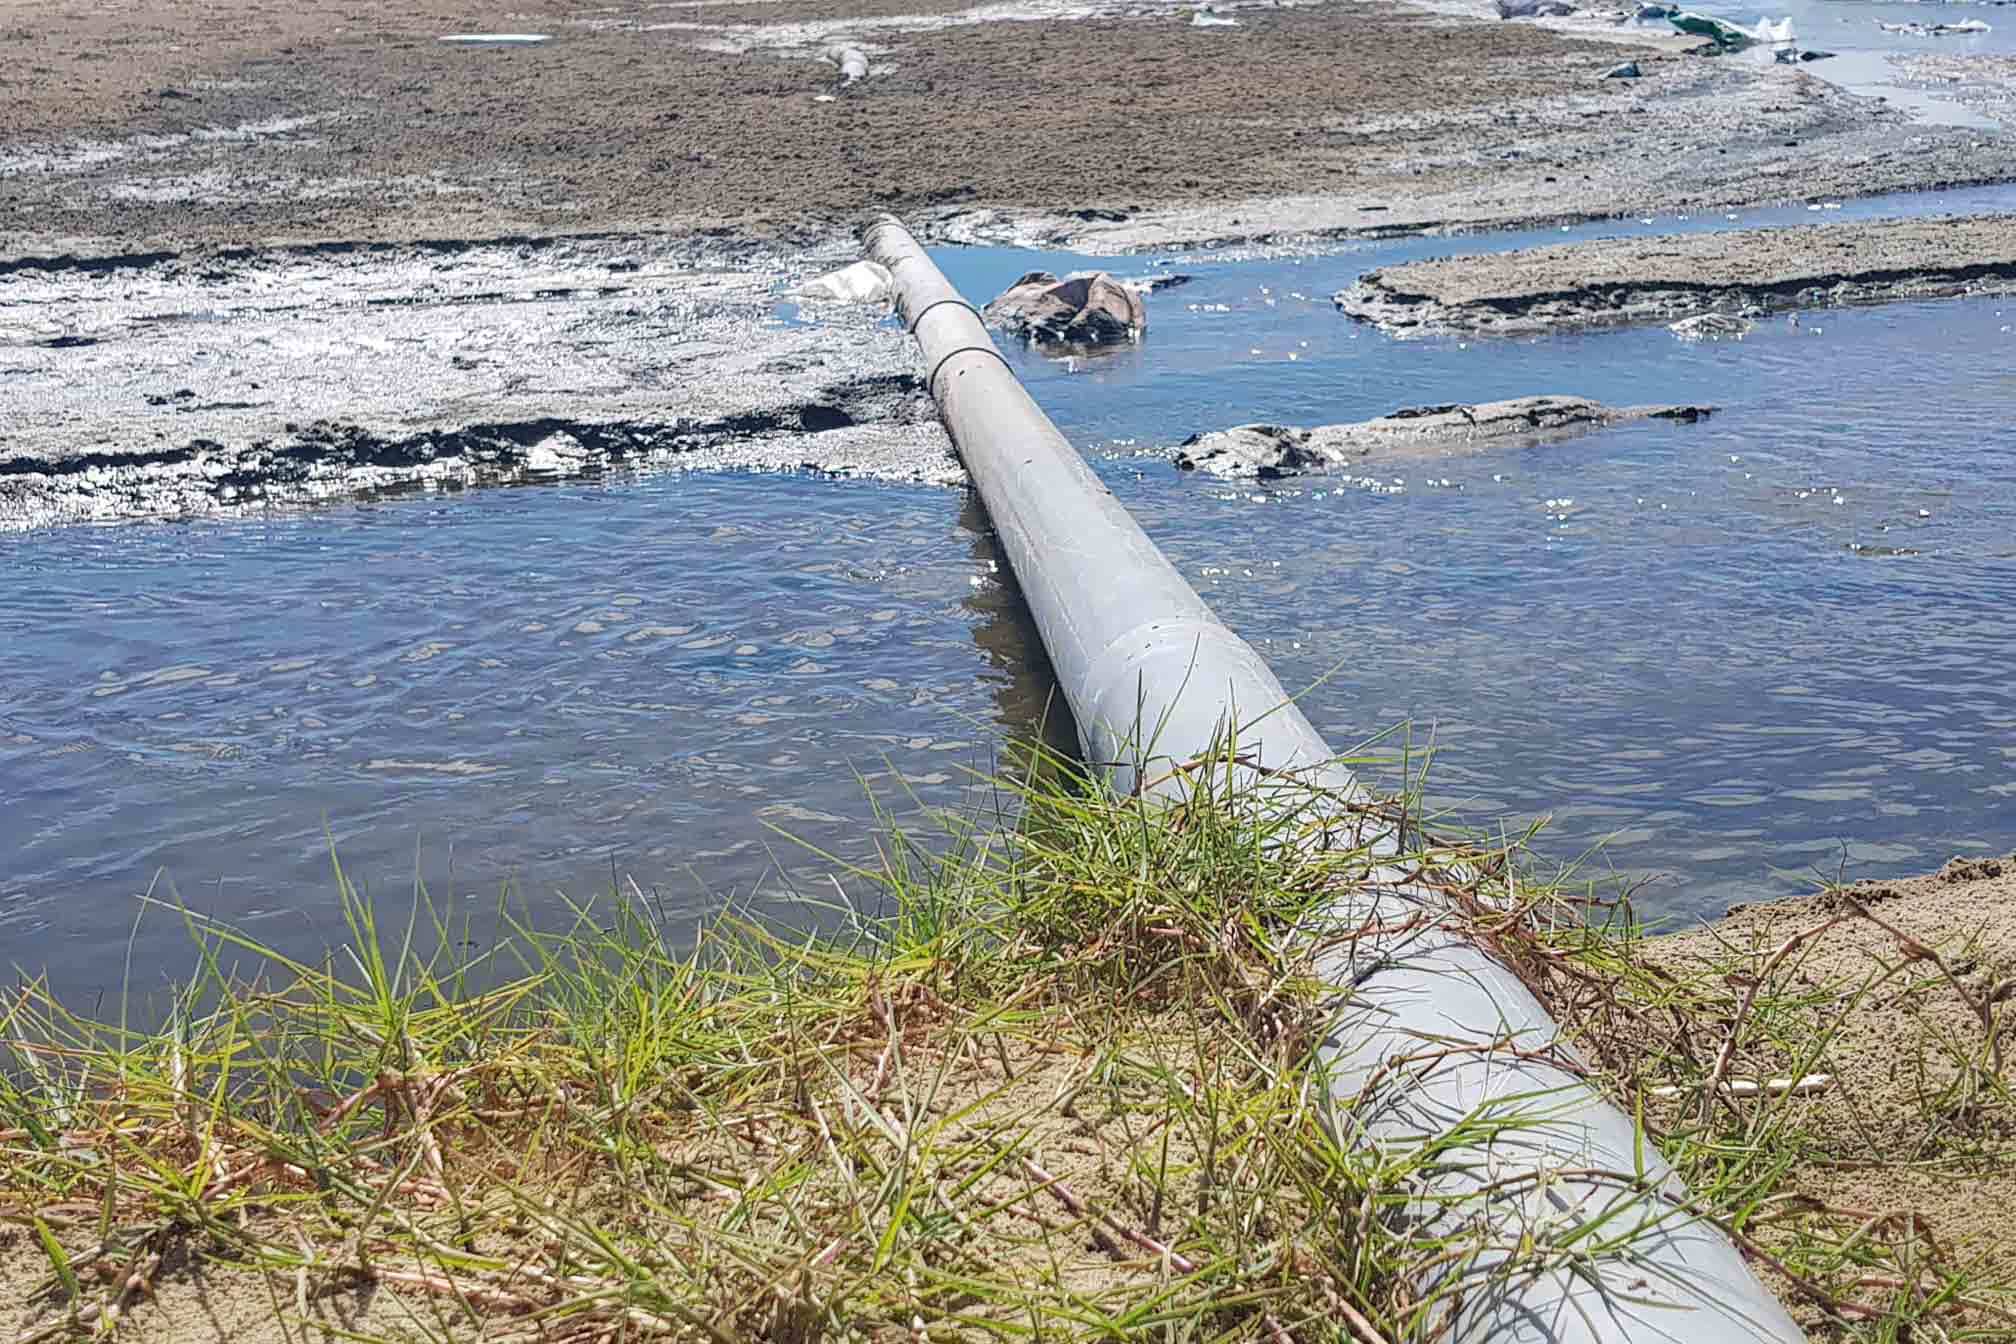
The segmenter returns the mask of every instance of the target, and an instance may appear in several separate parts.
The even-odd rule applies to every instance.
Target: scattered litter
[[[814,96],[812,100],[816,103],[830,103],[838,101],[836,95],[830,94],[819,94]]]
[[[1722,1083],[1719,1090],[1725,1095],[1738,1098],[1765,1096],[1804,1095],[1821,1092],[1831,1087],[1833,1080],[1831,1074],[1811,1074],[1796,1078],[1776,1078],[1763,1082],[1744,1080],[1732,1080]],[[1657,1099],[1671,1099],[1697,1092],[1706,1084],[1692,1083],[1684,1085],[1665,1085],[1650,1089],[1648,1095]]]
[[[1218,14],[1208,4],[1193,12],[1190,26],[1201,27],[1224,26],[1238,26],[1239,21],[1235,18]]]
[[[1641,71],[1638,65],[1634,60],[1617,65],[1606,71],[1602,78],[1607,79],[1628,79],[1633,80],[1641,78]]]
[[[439,36],[437,40],[441,42],[474,45],[528,45],[544,43],[550,40],[550,35],[526,33],[465,33]]]
[[[1185,273],[1171,273],[1153,276],[1120,278],[1120,283],[1139,293],[1149,294],[1191,283],[1194,277]],[[1188,305],[1192,311],[1196,310],[1197,305]]]
[[[1789,49],[1795,40],[1792,19],[1788,16],[1774,24],[1768,20],[1760,20],[1755,31],[1758,42],[1783,49]]]
[[[1879,19],[1875,21],[1878,27],[1885,32],[1916,37],[1928,37],[1946,35],[1986,34],[1992,31],[1990,25],[1980,20],[1970,19],[1955,23],[1936,22],[1928,24],[1916,22],[1891,23]]]
[[[1739,50],[1755,44],[1758,38],[1753,31],[1736,24],[1710,16],[1686,11],[1669,16],[1669,21],[1675,29],[1687,35],[1708,38],[1724,49]]]
[[[1795,39],[1792,20],[1789,16],[1775,23],[1761,19],[1753,29],[1711,16],[1684,10],[1669,17],[1669,22],[1679,31],[1688,35],[1708,38],[1724,51],[1742,50],[1755,45],[1769,46],[1776,50],[1779,59],[1788,62],[1794,59]]]
[[[820,298],[852,303],[888,303],[893,293],[892,277],[888,269],[876,262],[864,260],[808,281],[795,291],[798,296]]]
[[[828,48],[824,54],[826,60],[838,66],[843,84],[851,84],[867,77],[869,73],[868,57],[857,47],[835,45]]]
[[[1740,340],[1754,329],[1754,323],[1748,319],[1720,313],[1708,313],[1682,319],[1670,324],[1668,329],[1679,339],[1691,341],[1731,338]]]

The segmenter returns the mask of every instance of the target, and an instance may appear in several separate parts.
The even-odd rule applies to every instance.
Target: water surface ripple
[[[1155,296],[1147,343],[1103,360],[1010,353],[1039,398],[1223,617],[1260,647],[1340,749],[1405,721],[1414,751],[1433,745],[1432,794],[1475,825],[1553,817],[1542,850],[1655,882],[1647,907],[1679,916],[1804,887],[1818,874],[1922,870],[1956,851],[2016,846],[2016,302],[1982,299],[1809,314],[1767,322],[1746,340],[1689,345],[1658,328],[1507,342],[1393,341],[1346,322],[1327,299],[1368,265],[1521,239],[1412,240],[1294,258],[1136,258],[1116,268],[1195,276]],[[852,861],[873,856],[871,789],[895,812],[968,803],[1002,733],[1027,731],[1049,692],[1048,671],[971,500],[956,491],[771,475],[666,474],[179,524],[63,529],[0,538],[1,949],[73,986],[115,982],[138,895],[154,882],[299,952],[332,932],[328,847],[374,892],[404,892],[417,869],[436,893],[487,900],[507,878],[550,907],[628,873],[688,913],[756,890],[818,889],[829,864],[780,838],[786,830]],[[1311,424],[1365,418],[1408,404],[1570,392],[1614,402],[1714,401],[1723,412],[1695,427],[1649,423],[1528,450],[1382,464],[1359,475],[1242,485],[1178,475],[1165,449],[1192,431],[1254,421]],[[981,249],[942,254],[954,280],[977,296],[1054,257]],[[157,972],[187,964],[178,933],[156,920],[138,963]],[[1579,233],[1700,226],[1623,221]]]

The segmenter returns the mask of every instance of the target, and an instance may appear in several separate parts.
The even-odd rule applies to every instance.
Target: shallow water
[[[1153,331],[1140,349],[1071,363],[1010,351],[1038,397],[1226,620],[1262,648],[1340,750],[1403,721],[1435,751],[1430,790],[1475,825],[1554,816],[1542,852],[1660,881],[1644,897],[1651,910],[1683,915],[1804,887],[1816,872],[1876,875],[1924,869],[1959,849],[2016,847],[2016,584],[2016,300],[1957,301],[1778,318],[1740,342],[1685,344],[1659,328],[1510,342],[1394,341],[1342,319],[1327,297],[1371,264],[1532,239],[1496,237],[1389,242],[1315,256],[1142,258],[1119,269],[1194,275],[1152,299]],[[630,873],[678,912],[787,888],[831,900],[830,864],[781,838],[778,827],[852,860],[873,854],[869,786],[895,811],[986,802],[973,783],[1004,733],[1027,731],[1048,695],[1047,671],[970,501],[954,491],[764,475],[668,474],[188,524],[65,529],[0,538],[0,779],[10,844],[0,875],[0,947],[75,987],[116,982],[137,895],[153,882],[298,952],[331,934],[327,842],[374,892],[403,893],[417,869],[435,894],[486,902],[507,878],[546,909]],[[1723,405],[1705,425],[1642,424],[1534,449],[1380,466],[1376,481],[1314,478],[1256,486],[1179,476],[1165,449],[1190,432],[1256,420],[1307,424],[1364,418],[1410,404],[1544,392]],[[984,250],[940,254],[956,282],[978,297],[1051,256]],[[156,973],[186,964],[179,932],[157,918],[139,936],[140,966]],[[1908,203],[1914,209],[2007,206],[2007,191]],[[1594,226],[1583,234],[1722,225],[1719,218]],[[1744,223],[1813,219],[1797,209],[1744,213]],[[1825,221],[1885,211],[1880,201],[1822,213]]]
[[[2016,19],[2000,4],[1922,3],[1917,0],[1785,0],[1762,7],[1739,0],[1705,0],[1688,8],[1753,28],[1762,19],[1792,19],[1798,49],[1834,52],[1834,59],[1801,64],[1799,69],[1862,95],[1880,97],[1911,114],[1920,124],[1989,127],[1997,123],[1955,100],[1948,91],[1924,87],[1896,64],[1894,57],[2001,55],[2016,52]],[[1990,31],[1919,35],[1887,31],[1882,26],[1958,24],[1972,20],[1988,24]],[[1760,46],[1733,58],[1765,64],[1775,59],[1772,52]],[[1670,28],[1663,22],[1641,25],[1654,32]]]

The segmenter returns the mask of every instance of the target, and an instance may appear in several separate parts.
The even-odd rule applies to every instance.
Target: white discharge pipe
[[[1415,1211],[1423,1234],[1478,1248],[1467,1260],[1443,1264],[1420,1285],[1454,1344],[1803,1344],[1805,1337],[1719,1229],[1689,1212],[1685,1189],[1633,1122],[1555,1060],[1574,1062],[1552,1018],[1512,972],[1441,924],[1442,897],[1408,881],[1396,868],[1377,875],[1341,914],[1354,926],[1418,926],[1405,933],[1359,939],[1321,968],[1329,982],[1352,987],[1321,1050],[1330,1075],[1336,1125],[1353,1142],[1416,1157]],[[1253,648],[1224,625],[1117,502],[1015,378],[974,311],[898,221],[885,215],[865,231],[865,252],[891,272],[901,315],[924,353],[929,390],[990,517],[1079,728],[1085,757],[1117,792],[1180,793],[1180,768],[1206,757],[1235,730],[1239,756],[1257,776],[1290,776],[1348,803],[1366,795]],[[1395,857],[1399,838],[1387,834],[1374,847]]]

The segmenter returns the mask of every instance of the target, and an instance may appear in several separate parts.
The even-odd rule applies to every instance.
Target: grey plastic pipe
[[[1322,1049],[1332,1082],[1334,1123],[1353,1142],[1419,1158],[1415,1213],[1423,1235],[1478,1246],[1468,1261],[1443,1265],[1419,1289],[1442,1304],[1434,1320],[1458,1344],[1730,1344],[1740,1340],[1801,1344],[1806,1338],[1717,1227],[1689,1215],[1681,1182],[1624,1115],[1552,1058],[1575,1064],[1548,1013],[1512,972],[1438,923],[1443,900],[1389,866],[1337,913],[1351,927],[1421,926],[1405,933],[1358,938],[1322,969],[1331,982],[1353,986]],[[900,314],[922,350],[930,394],[990,517],[1079,727],[1085,757],[1117,792],[1181,793],[1183,767],[1206,757],[1235,731],[1239,758],[1255,778],[1286,780],[1345,805],[1367,796],[1252,647],[1222,624],[1088,467],[1015,377],[976,314],[899,222],[885,215],[865,231],[865,252],[891,272]],[[1389,832],[1352,838],[1396,859],[1401,838]],[[1589,1177],[1590,1171],[1636,1175],[1632,1184]],[[1535,1271],[1534,1245],[1558,1250]]]

